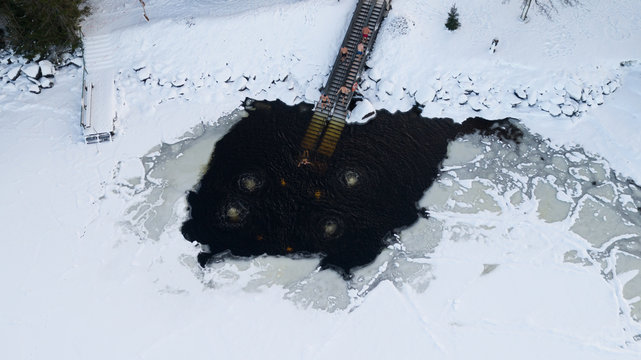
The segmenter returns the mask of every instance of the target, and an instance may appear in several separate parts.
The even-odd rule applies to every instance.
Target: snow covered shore
[[[67,358],[71,359],[280,358],[401,358],[638,359],[641,327],[633,318],[641,298],[639,283],[639,258],[616,250],[600,264],[589,253],[604,249],[570,231],[577,213],[554,222],[542,215],[537,195],[512,203],[512,192],[500,193],[485,179],[465,179],[464,172],[497,157],[470,139],[455,143],[442,182],[426,195],[424,207],[434,206],[433,217],[401,233],[402,248],[389,249],[372,265],[361,270],[350,288],[333,272],[315,272],[315,262],[266,257],[226,262],[203,272],[194,264],[196,251],[177,231],[185,214],[183,192],[195,182],[215,140],[224,134],[224,128],[208,127],[237,108],[243,98],[278,99],[291,103],[316,100],[356,1],[351,0],[263,1],[147,1],[147,24],[137,1],[99,0],[88,32],[111,34],[114,45],[119,128],[114,143],[85,146],[78,121],[82,72],[69,66],[58,70],[54,87],[38,95],[0,86],[0,164],[3,170],[0,279],[5,291],[0,303],[1,358],[12,359]],[[450,2],[396,0],[371,55],[368,77],[374,78],[362,93],[378,108],[405,109],[421,97],[427,111],[461,120],[470,115],[519,118],[533,132],[550,139],[550,148],[575,145],[604,158],[613,171],[641,183],[641,148],[636,137],[641,111],[641,71],[638,65],[620,67],[622,61],[641,60],[641,9],[637,0],[583,1],[579,7],[562,7],[551,21],[532,10],[528,24],[517,21],[520,1],[502,2],[457,1],[463,27],[452,34],[442,28]],[[617,90],[576,114],[554,117],[540,107],[557,95],[573,104],[572,83],[583,89],[602,89],[616,80]],[[532,106],[514,94],[524,88],[546,96]],[[470,206],[473,212],[435,201],[443,194]],[[488,204],[486,209],[463,195],[481,189]],[[564,196],[573,189],[556,189],[559,202],[575,202]],[[496,54],[487,50],[493,37],[501,39]],[[474,86],[463,106],[458,99],[468,85]],[[180,141],[206,132],[207,142]],[[489,103],[476,113],[469,102]],[[523,179],[522,173],[513,172],[516,184]],[[615,267],[618,258],[626,258],[625,266]],[[588,162],[577,155],[567,162]]]

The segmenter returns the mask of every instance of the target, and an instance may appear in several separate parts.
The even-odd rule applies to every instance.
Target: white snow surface
[[[352,0],[208,0],[147,0],[148,23],[137,1],[94,0],[94,13],[83,28],[88,35],[108,35],[114,45],[116,105],[119,118],[114,142],[85,146],[79,121],[82,71],[71,66],[56,70],[56,86],[37,96],[3,80],[0,90],[0,165],[3,171],[0,261],[0,330],[2,359],[299,359],[303,358],[504,359],[639,359],[641,327],[630,309],[641,300],[641,290],[624,286],[640,279],[641,261],[633,256],[608,281],[600,264],[566,262],[569,252],[583,259],[594,245],[570,229],[578,214],[566,215],[560,222],[543,213],[538,199],[514,200],[514,194],[494,194],[489,186],[479,193],[479,212],[447,209],[447,196],[431,221],[421,221],[400,234],[405,251],[420,248],[433,233],[443,234],[427,256],[404,265],[418,268],[412,280],[404,283],[388,277],[363,292],[351,306],[330,306],[341,299],[324,298],[329,305],[320,306],[291,289],[298,285],[303,293],[357,292],[331,271],[315,272],[315,261],[264,257],[225,263],[211,271],[199,269],[194,260],[198,249],[181,238],[179,227],[186,214],[184,192],[194,185],[214,143],[200,142],[165,162],[152,160],[162,152],[161,144],[179,144],[237,108],[245,97],[289,102],[314,101],[326,78],[356,2]],[[395,0],[368,61],[373,86],[362,92],[376,109],[407,110],[417,99],[431,113],[461,121],[470,116],[519,118],[531,131],[548,139],[553,147],[577,145],[604,158],[614,171],[641,183],[641,149],[637,137],[641,111],[641,4],[636,0],[584,0],[576,7],[560,6],[551,20],[531,8],[529,23],[519,22],[520,1],[457,1],[462,27],[453,33],[443,29],[450,1]],[[447,174],[425,199],[438,199],[440,189],[456,186],[470,193],[486,182],[452,177],[456,167],[477,162],[478,149],[457,152],[445,165]],[[578,86],[588,108],[577,116],[553,117],[539,106],[561,96],[561,104],[578,95]],[[387,257],[392,248],[356,275],[365,277],[398,265]],[[515,104],[514,89],[524,89],[529,99]],[[555,212],[570,200],[559,190]],[[494,54],[487,51],[494,36],[501,40]],[[468,103],[460,105],[460,96],[468,91]],[[618,63],[630,60],[633,64],[622,68]],[[570,161],[582,161],[578,151]],[[175,166],[170,175],[163,166]],[[147,176],[152,166],[157,177]]]

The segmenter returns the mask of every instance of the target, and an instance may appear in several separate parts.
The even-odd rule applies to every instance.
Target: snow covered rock
[[[38,94],[42,91],[41,90],[39,86],[34,84],[32,84],[28,86],[28,89],[31,93]]]
[[[32,63],[27,65],[22,68],[22,72],[26,75],[31,78],[38,79],[41,75],[40,66],[36,63]]]
[[[187,76],[184,74],[180,74],[176,76],[176,77],[171,83],[173,87],[180,87],[184,86],[187,80]]]
[[[549,112],[553,104],[551,102],[547,101],[544,102],[540,104],[540,109],[544,111]]]
[[[173,87],[180,87],[184,86],[186,81],[183,79],[176,79],[171,82],[171,83]]]
[[[372,80],[365,78],[359,85],[361,91],[365,91],[369,89],[373,86],[373,81],[370,81]]]
[[[236,90],[241,91],[247,89],[247,85],[246,87],[248,80],[243,76],[241,76],[235,80],[234,81],[235,86]]]
[[[441,80],[437,78],[437,81],[434,82],[433,87],[436,92],[437,92],[443,89],[442,81],[439,81]]]
[[[278,81],[284,82],[288,79],[290,75],[289,72],[284,69],[280,69],[280,70],[278,73]]]
[[[458,104],[463,105],[467,103],[468,101],[468,96],[464,94],[462,94],[458,97],[457,102],[458,100]]]
[[[575,113],[578,111],[580,102],[579,102],[572,100],[567,100],[564,105],[567,105],[572,107]]]
[[[143,81],[143,82],[148,79],[150,79],[151,75],[150,71],[148,68],[142,67],[144,68],[140,68],[137,72],[137,77],[139,81]]]
[[[485,108],[492,109],[498,108],[501,103],[500,99],[495,98],[491,96],[488,96],[481,101],[481,103]],[[519,99],[515,99],[513,100],[517,100]],[[509,106],[513,106],[512,104]]]
[[[512,97],[510,100],[510,103],[511,107],[515,107],[521,104],[522,100],[520,98],[516,98]]]
[[[588,98],[587,96],[586,103],[588,106],[592,106],[596,104],[596,103],[593,96],[592,97],[592,93]]]
[[[12,81],[15,81],[18,77],[20,74],[22,67],[23,66],[19,64],[15,64],[17,65],[13,65],[7,72],[7,74],[8,78]]]
[[[368,77],[372,80],[376,82],[380,81],[381,77],[382,77],[380,73],[376,68],[373,68],[369,70]]]
[[[465,94],[476,93],[478,93],[477,92],[474,85],[470,80],[466,81],[459,82],[459,87],[463,90]]]
[[[578,108],[579,113],[580,112],[584,112],[587,111],[588,107],[589,106],[585,103],[581,103]]]
[[[424,105],[429,102],[433,101],[436,95],[436,91],[433,88],[429,87],[425,87],[427,88],[422,88],[417,91],[414,97],[415,97],[416,102],[422,105]]]
[[[64,53],[60,56],[61,62],[61,63],[65,65],[65,66],[70,64],[72,59],[73,59],[73,55],[72,55],[69,53]]]
[[[193,83],[194,87],[199,88],[205,86],[205,80],[203,75],[200,75],[202,76],[193,81]]]
[[[527,99],[528,95],[525,89],[520,88],[514,90],[514,95],[521,100],[523,100]]]
[[[583,90],[582,87],[572,81],[565,86],[565,89],[570,98],[571,98],[576,101],[581,101],[582,95]]]
[[[570,105],[563,105],[561,109],[562,113],[566,115],[566,116],[570,116],[574,115],[575,111],[574,107]]]
[[[634,66],[640,63],[640,61],[636,60],[628,60],[626,61],[621,61],[620,64],[621,67],[629,67]]]
[[[562,111],[559,105],[555,104],[551,104],[549,111],[550,114],[555,117],[559,116],[562,112]]]
[[[37,79],[31,77],[27,77],[27,78],[31,83],[36,85],[39,86],[41,85],[40,81]]]
[[[554,96],[550,99],[551,104],[560,105],[564,103],[565,101],[565,100],[564,96],[558,94]]]
[[[379,82],[378,87],[379,91],[385,92],[388,95],[392,95],[394,92],[394,84],[388,81],[384,81],[380,83]]]
[[[41,88],[49,88],[53,87],[53,82],[51,79],[47,78],[41,78],[40,80],[40,84]]]
[[[397,95],[396,96],[396,99],[401,100],[405,98],[406,94],[406,89],[400,85],[396,84],[393,90],[393,94]]]
[[[444,91],[439,92],[439,98],[445,101],[449,101],[451,99],[450,92],[446,90]]]
[[[478,97],[471,98],[468,102],[471,108],[475,111],[481,111],[484,107],[484,106],[481,101]]]
[[[307,87],[305,91],[305,97],[308,101],[313,102],[318,101],[320,98],[321,94],[316,88],[309,86],[311,87]]]
[[[619,87],[620,86],[619,81],[615,79],[608,83],[611,92],[615,92]]]
[[[441,117],[443,114],[443,108],[441,104],[434,102],[428,102],[425,106],[422,111],[421,116],[429,118]]]
[[[81,68],[83,65],[83,59],[80,57],[75,57],[69,61],[69,64],[71,64],[79,68]]]
[[[606,84],[601,87],[601,93],[605,95],[609,95],[611,92],[610,86],[607,84]]]
[[[538,93],[535,91],[528,94],[528,98],[527,100],[528,104],[530,107],[535,105],[537,103],[538,99]]]
[[[371,119],[376,115],[376,111],[373,105],[367,100],[364,100],[357,103],[355,107],[352,111],[350,116],[347,120],[348,123],[365,123]]]
[[[48,60],[41,60],[38,64],[40,67],[41,71],[41,75],[44,77],[50,77],[54,76],[55,72],[55,68],[53,64]]]
[[[602,93],[597,93],[595,97],[594,95],[594,102],[598,105],[602,105],[604,102],[604,97]]]
[[[227,82],[231,80],[232,74],[233,74],[231,69],[227,66],[220,70],[215,73],[215,79],[220,82]]]
[[[581,100],[582,102],[586,102],[590,96],[590,88],[587,87],[582,90]]]

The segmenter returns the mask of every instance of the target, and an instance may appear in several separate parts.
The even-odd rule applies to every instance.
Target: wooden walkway
[[[389,8],[390,0],[359,0],[347,32],[340,48],[348,48],[347,56],[342,56],[339,50],[330,75],[322,93],[330,99],[324,104],[320,101],[316,105],[313,116],[301,144],[303,151],[302,159],[306,160],[312,152],[326,158],[330,158],[333,154],[349,115],[348,108],[357,87],[357,82],[364,66],[367,56],[373,45],[381,23]],[[362,42],[364,50],[362,55],[357,54],[357,47]],[[367,26],[371,32],[367,37],[363,37],[363,30]],[[339,90],[344,86],[350,91],[346,94],[339,94]]]
[[[114,133],[114,122],[117,118],[114,79],[114,60],[113,47],[110,34],[83,37],[83,84],[81,104],[81,123],[86,144],[110,141]]]

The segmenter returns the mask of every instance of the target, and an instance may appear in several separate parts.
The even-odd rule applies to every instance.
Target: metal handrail
[[[359,14],[361,9],[366,2],[363,0],[359,0],[352,16],[352,18],[348,27],[348,30],[351,29],[357,20]],[[340,60],[341,57],[339,52],[336,58],[334,63],[332,67],[332,71],[329,76],[329,79],[331,79],[334,73],[341,63]],[[348,31],[344,37],[340,47],[341,48],[345,47],[347,43],[349,38],[350,32]]]
[[[328,119],[332,117],[333,115],[338,102],[338,101],[334,101],[334,102],[331,109],[330,110],[329,114],[328,115]],[[338,98],[336,99],[338,100]]]
[[[81,104],[81,108],[80,121],[82,128],[86,128],[85,124],[86,116],[86,106],[85,102],[86,96],[86,76],[88,73],[86,69],[85,57],[84,40],[84,33],[80,29],[80,37],[81,39],[80,46],[82,54],[82,63],[83,67],[82,76],[82,83]]]
[[[373,29],[371,38],[368,40],[367,45],[364,52],[362,60],[359,65],[356,72],[357,75],[361,73],[365,63],[365,57],[369,52],[377,34],[377,28]],[[371,19],[372,13],[378,4],[380,0],[374,0],[370,1],[371,7],[368,13],[365,24],[369,26]],[[376,19],[376,26],[378,26],[380,21],[384,14],[383,7],[381,7],[381,11]],[[353,92],[350,91],[345,100],[348,105],[353,97]],[[352,67],[350,66],[347,70],[344,76],[341,80],[343,84],[346,80],[348,75]],[[352,64],[356,53],[354,52],[350,60],[350,65]],[[346,38],[348,38],[350,34],[346,34]]]
[[[365,57],[369,52],[375,40],[380,22],[385,12],[385,5],[388,0],[360,0],[357,5],[349,25],[348,30],[341,44],[341,48],[346,47],[355,29],[355,24],[362,12],[365,6],[369,6],[364,22],[364,26],[370,26],[374,9],[378,7],[380,2],[383,1],[380,12],[375,20],[375,27],[362,55],[362,59],[356,69],[357,77],[361,72],[365,63]],[[326,86],[323,90],[323,94],[327,95],[330,99],[332,106],[331,110],[328,115],[331,117],[334,113],[341,95],[333,92],[327,93],[334,81],[344,85],[350,73],[354,68],[354,60],[356,56],[356,49],[353,49],[348,59],[341,61],[342,56],[339,51],[337,55],[327,82]],[[346,95],[345,101],[348,106],[353,96],[353,91]],[[344,74],[337,78],[334,78],[341,69],[344,63],[346,64]],[[315,102],[314,110],[317,111],[319,109],[318,102]]]
[[[347,70],[344,75],[341,79],[341,83],[345,82],[349,73],[349,70],[351,70],[351,66],[353,63],[354,59],[356,55],[356,51],[353,51],[349,61],[348,64]],[[365,24],[368,25],[372,14],[373,10],[376,6],[377,1],[373,0],[367,0],[371,6],[372,5],[369,10],[365,20]],[[346,44],[352,32],[348,32],[345,37],[344,40],[344,44]],[[353,19],[353,20],[357,18],[357,16],[356,15]],[[351,30],[351,26],[354,24],[350,24],[350,28]],[[365,4],[365,1],[363,1],[363,4]],[[368,42],[368,46],[369,44],[371,42]]]
[[[352,16],[348,29],[349,30],[353,29],[354,26],[362,9],[367,3],[371,3],[371,0],[360,0]],[[337,55],[330,74],[328,79],[332,79],[334,75],[338,70],[342,64],[340,51],[338,55]],[[344,47],[348,44],[351,31],[348,31],[345,35],[340,48]],[[324,93],[329,96],[335,104],[339,97],[337,94],[327,94],[328,89],[324,89]],[[352,54],[349,60],[348,64],[351,64],[355,55],[355,51],[352,51]],[[348,66],[346,73],[350,72]],[[331,82],[326,85],[331,85]],[[344,79],[341,80],[344,82]]]

